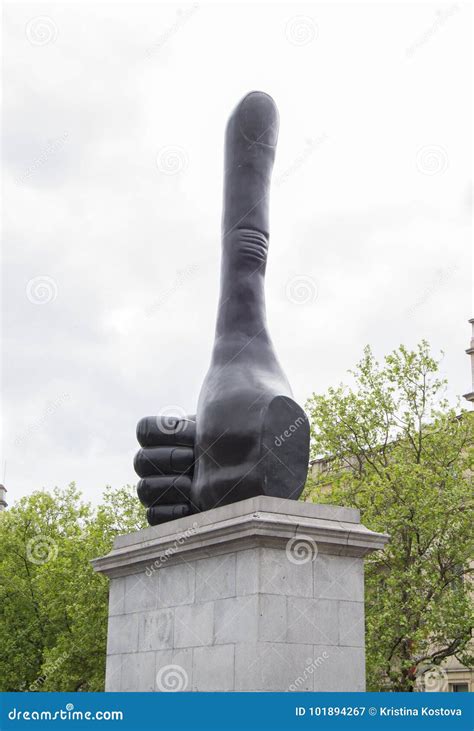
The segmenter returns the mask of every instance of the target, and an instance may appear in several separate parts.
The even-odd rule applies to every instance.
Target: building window
[[[450,691],[453,692],[469,692],[469,690],[468,683],[453,683],[455,684],[450,684]]]

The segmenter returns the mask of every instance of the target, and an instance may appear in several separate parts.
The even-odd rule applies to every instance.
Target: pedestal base
[[[110,576],[110,593],[106,685],[108,691],[365,691],[363,555],[384,546],[389,537],[369,531],[360,524],[358,510],[292,501],[261,496],[117,538],[111,553],[94,561],[95,569]]]

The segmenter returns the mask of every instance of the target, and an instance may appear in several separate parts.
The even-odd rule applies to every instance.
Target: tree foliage
[[[330,388],[326,395],[313,395],[307,405],[312,423],[312,457],[323,458],[307,485],[306,494],[315,502],[327,502],[360,508],[363,523],[371,529],[390,534],[391,539],[385,550],[373,554],[366,560],[366,599],[368,686],[370,690],[410,691],[425,668],[440,665],[446,657],[455,656],[465,664],[472,664],[470,641],[472,624],[473,518],[473,461],[474,427],[472,413],[451,409],[444,396],[446,383],[439,376],[439,363],[431,356],[428,344],[424,341],[413,351],[401,347],[386,357],[382,366],[376,361],[369,347],[352,374],[353,386]]]
[[[104,689],[108,593],[108,580],[92,570],[90,559],[107,553],[111,548],[115,536],[145,527],[143,511],[132,488],[106,489],[101,504],[95,509],[83,500],[73,482],[68,488],[51,492],[37,491],[0,515],[0,691],[99,691]]]

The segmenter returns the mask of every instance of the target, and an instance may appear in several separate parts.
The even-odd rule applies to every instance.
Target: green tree
[[[94,509],[82,499],[73,482],[67,489],[36,492],[0,515],[0,687],[0,691],[103,691],[108,607],[108,580],[93,571],[89,560],[109,551],[116,535],[145,527],[144,512],[130,486],[115,490],[106,488],[101,505]]]
[[[368,686],[370,690],[412,691],[418,675],[453,655],[466,665],[472,664],[470,641],[473,623],[472,606],[473,538],[473,459],[474,427],[471,413],[450,408],[445,398],[446,382],[439,377],[439,363],[430,354],[428,343],[424,340],[413,352],[401,346],[379,365],[368,346],[352,375],[352,387],[330,388],[326,395],[313,395],[306,406],[312,422],[312,457],[322,459],[319,470],[309,479],[305,492],[313,501],[347,505],[360,509],[363,522],[371,529],[390,534],[391,539],[385,550],[373,554],[366,562],[366,619]]]

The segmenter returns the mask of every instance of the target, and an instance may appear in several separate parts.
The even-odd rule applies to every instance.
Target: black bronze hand
[[[135,471],[141,478],[137,486],[137,494],[143,505],[148,508],[147,513],[148,522],[153,525],[182,517],[196,511],[191,504],[191,486],[194,470],[195,415],[184,418],[178,417],[158,416],[142,418],[137,426],[137,438],[142,448],[137,452],[134,462]]]
[[[176,505],[169,496],[181,491],[177,483],[186,477],[190,502],[179,501],[179,516],[195,510],[205,510],[261,494],[297,499],[303,488],[307,472],[309,452],[309,423],[303,411],[293,400],[290,387],[275,354],[266,323],[264,281],[269,238],[269,191],[278,133],[278,112],[272,99],[264,93],[254,91],[241,101],[230,118],[226,132],[224,205],[222,243],[221,290],[212,360],[200,394],[197,413],[193,477],[182,473],[174,478],[167,472],[167,482],[154,483],[147,493],[139,484],[140,499],[148,506],[157,490],[164,490],[148,513],[149,522],[163,522],[178,516],[169,505]],[[157,421],[149,417],[139,423],[139,440],[143,447],[163,447],[158,428],[150,426]],[[183,444],[190,450],[192,443]]]

